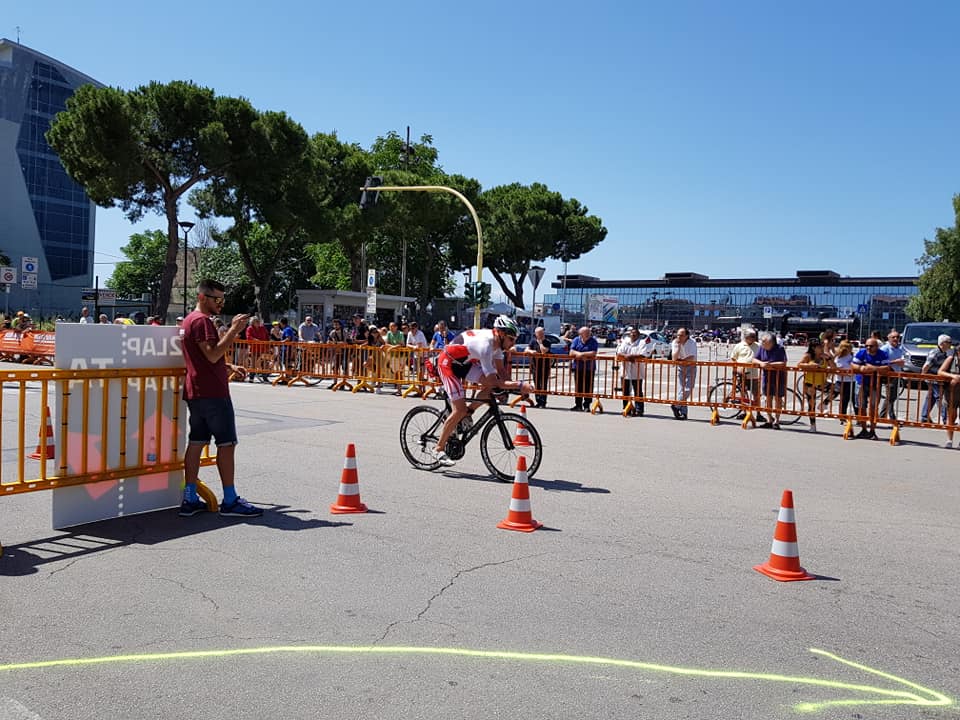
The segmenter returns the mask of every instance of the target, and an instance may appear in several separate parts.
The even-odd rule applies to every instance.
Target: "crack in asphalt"
[[[379,638],[373,642],[374,646],[385,640],[396,625],[419,622],[430,610],[433,603],[437,600],[463,576],[486,568],[504,565],[527,559],[544,556],[548,553],[538,553],[494,562],[490,562],[459,570],[452,576],[450,580],[428,599],[423,609],[411,620],[398,620],[390,623]]]
[[[148,576],[155,580],[159,580],[171,583],[181,588],[182,590],[199,595],[213,606],[215,612],[219,612],[219,606],[212,598],[202,591],[188,586],[180,581],[160,576],[152,573],[148,573]]]

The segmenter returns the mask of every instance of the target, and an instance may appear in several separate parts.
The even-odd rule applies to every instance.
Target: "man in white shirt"
[[[81,311],[80,315],[79,324],[94,324],[94,320],[90,315],[88,307],[84,306]]]
[[[899,394],[901,380],[900,377],[907,359],[906,353],[901,344],[900,332],[895,329],[891,329],[888,334],[886,343],[880,347],[888,354],[888,364],[892,372],[885,380],[886,388],[886,396],[880,408],[880,417],[887,417],[892,420],[897,420],[897,401]]]
[[[697,345],[695,340],[691,338],[687,329],[680,327],[671,345],[671,360],[678,363],[677,368],[677,382],[676,399],[682,402],[687,401],[691,396],[696,377]],[[670,405],[676,420],[687,420],[687,405]]]
[[[424,333],[420,330],[417,322],[413,321],[409,323],[409,328],[406,339],[406,346],[411,349],[410,358],[418,382],[422,382],[423,378],[422,370],[424,353],[422,351],[428,347]]]
[[[756,329],[748,328],[743,331],[741,341],[731,348],[730,361],[746,367],[736,369],[736,376],[735,381],[737,390],[736,394],[749,400],[750,404],[754,407],[759,406],[759,369],[753,362],[760,347],[757,341],[758,335]],[[764,422],[762,415],[757,415],[757,421]],[[741,412],[737,419],[742,419],[745,413]]]
[[[641,418],[644,414],[643,391],[643,384],[645,377],[646,366],[642,358],[648,358],[653,355],[655,344],[649,334],[645,339],[641,339],[639,330],[633,327],[629,327],[626,334],[622,339],[617,349],[617,359],[622,365],[622,387],[623,407],[625,411],[632,398],[633,406],[632,415]]]

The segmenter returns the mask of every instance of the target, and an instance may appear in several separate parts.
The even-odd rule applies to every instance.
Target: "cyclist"
[[[496,388],[517,390],[525,396],[535,389],[532,384],[507,379],[503,361],[503,352],[511,349],[516,341],[519,330],[517,324],[509,316],[501,315],[494,320],[493,329],[469,330],[462,333],[447,345],[438,357],[437,369],[453,410],[444,423],[437,445],[432,454],[437,462],[445,466],[451,466],[455,463],[445,453],[446,442],[456,429],[460,421],[468,415],[467,402],[463,386],[463,380],[482,385],[476,399],[483,400]]]

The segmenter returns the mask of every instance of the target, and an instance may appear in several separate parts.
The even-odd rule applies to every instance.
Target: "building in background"
[[[563,314],[564,321],[578,324],[603,322],[601,312],[616,324],[659,328],[685,326],[695,331],[720,329],[749,324],[762,329],[797,331],[817,331],[829,327],[847,329],[855,335],[863,336],[876,329],[902,328],[907,321],[906,304],[917,292],[917,277],[843,277],[831,270],[797,271],[794,278],[767,278],[712,279],[705,275],[691,272],[668,273],[658,280],[601,280],[595,277],[579,275],[560,276],[551,286],[556,290],[544,297],[544,312],[554,315]]]
[[[46,142],[45,135],[55,114],[65,109],[66,101],[81,85],[96,81],[54,59],[5,38],[0,38],[0,252],[9,258],[16,273],[16,282],[10,285],[10,295],[0,296],[0,311],[23,309],[36,318],[60,314],[77,316],[83,288],[92,286],[94,262],[95,207],[78,184],[67,175],[58,157]]]

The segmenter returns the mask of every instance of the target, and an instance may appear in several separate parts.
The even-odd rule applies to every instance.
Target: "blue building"
[[[762,328],[812,331],[830,327],[849,329],[857,335],[867,334],[874,329],[902,328],[907,321],[906,304],[917,292],[917,277],[847,277],[830,270],[801,271],[795,277],[716,279],[694,272],[668,273],[658,280],[606,280],[580,275],[560,276],[552,285],[556,292],[544,296],[544,308],[547,313],[562,314],[564,322],[587,323],[599,320],[588,309],[616,306],[617,324],[647,327],[684,326],[696,331],[728,328],[746,323]],[[609,298],[605,304],[599,298]]]
[[[97,81],[51,58],[5,38],[0,40],[0,252],[8,257],[17,272],[16,283],[8,286],[10,291],[0,302],[0,309],[24,309],[34,317],[62,314],[76,315],[81,303],[81,291],[92,284],[95,223],[95,207],[81,187],[68,177],[58,157],[46,142],[45,135],[54,116],[65,108],[67,100],[80,85]],[[29,261],[30,257],[38,259],[34,267]]]

